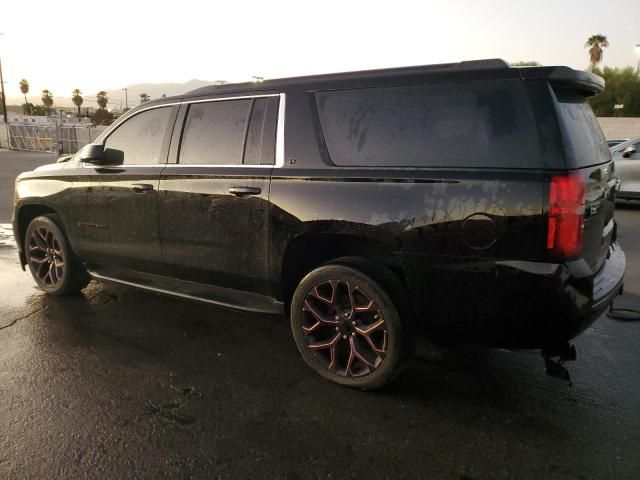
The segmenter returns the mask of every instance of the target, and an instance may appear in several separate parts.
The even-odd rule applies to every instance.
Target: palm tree
[[[97,99],[97,102],[99,106],[99,108],[103,110],[106,109],[108,102],[107,92],[105,91],[101,91],[96,94]]]
[[[80,120],[81,114],[81,110],[80,108],[83,103],[83,98],[81,95],[81,91],[77,88],[72,91],[72,100],[73,102],[76,106],[78,110],[78,117]]]
[[[25,99],[25,104],[28,104],[27,96],[26,96],[29,91],[29,84],[27,80],[26,79],[22,79],[19,83],[20,90],[23,94]]]
[[[46,89],[42,91],[42,95],[41,100],[44,105],[47,112],[48,113],[50,113],[51,107],[52,107],[54,102],[53,97],[53,92],[50,91]]]
[[[149,94],[143,93],[139,95],[140,99],[140,103],[143,103],[150,100]]]
[[[609,46],[608,40],[605,35],[600,34],[590,36],[585,44],[585,48],[589,46],[590,64],[590,70],[593,71],[597,64],[601,62],[603,58],[603,49]]]

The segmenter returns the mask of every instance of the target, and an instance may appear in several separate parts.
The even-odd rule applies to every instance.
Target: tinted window
[[[179,159],[179,163],[186,164],[215,164],[219,165],[232,164],[242,164],[244,141],[246,135],[252,100],[233,100],[190,104],[182,138]]]
[[[107,138],[104,144],[106,157],[110,159],[112,164],[129,164],[140,165],[164,163],[167,158],[162,156],[163,146],[167,139],[169,122],[172,116],[173,107],[162,107],[141,112],[127,120],[119,126]]]
[[[540,148],[536,126],[523,83],[519,81],[494,81],[436,85],[397,87],[386,87],[318,92],[316,97],[322,129],[331,159],[336,165],[361,166],[527,167],[537,167],[540,157]]]
[[[610,161],[610,152],[599,124],[590,106],[583,95],[570,91],[556,91],[558,103],[559,120],[563,126],[564,135],[563,139],[568,156],[572,158],[571,165],[581,167]]]
[[[256,98],[252,109],[251,120],[246,139],[244,159],[244,164],[261,164],[266,165],[275,163],[276,126],[277,122],[278,97],[271,97],[267,98]]]

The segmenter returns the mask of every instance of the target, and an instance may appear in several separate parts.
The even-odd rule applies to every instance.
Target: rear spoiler
[[[543,79],[548,80],[552,85],[578,91],[585,96],[591,96],[600,93],[604,90],[605,84],[604,79],[599,76],[589,72],[574,70],[568,67],[560,66],[555,66],[551,67],[535,67],[519,68],[520,73],[522,80]]]

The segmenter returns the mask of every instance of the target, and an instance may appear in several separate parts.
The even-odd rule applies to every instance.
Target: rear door
[[[585,188],[585,202],[583,244],[583,257],[596,272],[606,260],[607,252],[615,231],[614,214],[616,180],[610,154],[604,135],[590,106],[582,94],[569,90],[558,90],[556,93],[558,113],[569,168],[574,169],[582,176]]]
[[[169,275],[180,279],[265,294],[269,294],[267,286],[268,208],[270,175],[275,162],[276,133],[279,99],[278,95],[212,100],[188,103],[182,131],[178,136],[180,147],[173,164],[168,164],[160,179],[160,233],[163,259]]]

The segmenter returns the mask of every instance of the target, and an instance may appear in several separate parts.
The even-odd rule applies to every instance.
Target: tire
[[[64,233],[59,225],[56,215],[45,215],[37,217],[30,222],[26,231],[24,249],[28,267],[35,281],[44,292],[51,295],[65,295],[77,293],[88,285],[90,277],[72,250]]]
[[[336,260],[315,269],[305,276],[296,289],[291,304],[291,329],[298,349],[307,365],[324,378],[341,385],[368,390],[381,388],[395,378],[411,355],[411,323],[403,321],[391,297],[396,288],[382,287],[393,284],[397,287],[399,283],[391,273],[363,259],[344,258]]]

